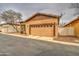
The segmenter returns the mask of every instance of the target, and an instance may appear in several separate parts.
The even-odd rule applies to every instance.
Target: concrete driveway
[[[26,38],[28,39],[24,38],[16,37],[2,34],[0,34],[0,55],[3,56],[76,56],[74,55],[79,56],[79,47],[77,46],[71,46],[65,45],[54,43],[42,41],[34,40],[35,39],[30,39]]]

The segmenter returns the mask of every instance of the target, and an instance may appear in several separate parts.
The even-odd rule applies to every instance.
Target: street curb
[[[79,46],[79,44],[77,43],[65,42],[53,40],[55,38],[52,38],[48,37],[50,38],[44,37],[42,38],[38,36],[26,36],[13,34],[4,33],[0,33],[2,34],[14,36],[24,38],[29,38],[37,40],[47,41],[60,44],[68,45],[75,46]]]

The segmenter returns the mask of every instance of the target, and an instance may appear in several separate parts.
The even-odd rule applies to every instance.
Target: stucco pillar
[[[30,32],[29,25],[29,24],[26,24],[26,35],[29,35],[29,30]]]
[[[58,38],[58,24],[55,24],[55,38]]]

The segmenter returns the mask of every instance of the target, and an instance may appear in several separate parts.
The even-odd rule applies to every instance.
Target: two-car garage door
[[[49,36],[47,37],[55,36],[55,25],[53,24],[36,24],[34,25],[30,25],[30,33],[31,35],[40,36]]]

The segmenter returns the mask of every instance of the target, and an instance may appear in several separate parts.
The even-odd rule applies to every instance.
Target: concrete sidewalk
[[[43,37],[30,35],[29,36],[18,34],[5,33],[0,33],[2,34],[14,36],[24,38],[29,38],[37,40],[40,40],[52,42],[62,44],[75,46],[79,46],[79,44],[77,43],[65,42],[54,40],[52,40],[56,38],[52,37]]]

